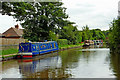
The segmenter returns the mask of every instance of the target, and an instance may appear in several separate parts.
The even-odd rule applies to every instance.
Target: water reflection
[[[111,78],[120,77],[119,75],[120,71],[120,58],[118,56],[110,54],[109,48],[100,48],[91,46],[83,49],[78,48],[62,51],[59,52],[54,54],[48,54],[51,56],[47,56],[41,59],[40,57],[36,57],[33,59],[12,60],[4,62],[3,63],[2,68],[3,68],[2,72],[3,71],[2,75],[5,79],[5,77],[10,78],[10,77],[13,78],[17,77],[18,78]]]
[[[110,55],[110,69],[111,67],[113,71],[115,76],[118,76],[116,77],[120,80],[120,54],[116,54],[112,53]]]
[[[51,57],[43,59],[39,60],[41,59],[37,60],[30,59],[28,60],[22,60],[18,62],[19,64],[20,73],[22,74],[24,78],[39,78],[37,77],[44,78],[50,78],[51,76],[54,77],[53,75],[56,73],[58,72],[55,70],[53,72],[53,69],[59,69],[61,66],[61,58],[58,56],[55,57]],[[49,73],[50,71],[52,74],[52,75],[48,75]]]
[[[71,50],[67,51],[63,51],[59,52],[59,56],[44,58],[46,59],[31,60],[33,59],[27,60],[21,60],[18,62],[19,64],[20,73],[22,74],[22,77],[27,78],[68,78],[72,76],[72,74],[71,74],[69,69],[72,68],[74,68],[78,66],[78,64],[80,52],[75,52],[74,50]],[[63,53],[65,54],[62,54]]]
[[[19,68],[19,66],[17,60],[8,60],[10,61],[6,61],[2,62],[2,74],[1,73],[0,76],[1,74],[3,79],[4,78],[21,78],[22,76],[19,71],[20,71]]]

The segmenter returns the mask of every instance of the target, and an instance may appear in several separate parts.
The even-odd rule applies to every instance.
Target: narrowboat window
[[[19,50],[22,52],[28,52],[29,50],[29,44],[20,44],[20,46]]]
[[[50,45],[52,49],[52,42]]]
[[[39,46],[37,44],[36,46],[37,50],[39,50]]]
[[[33,52],[34,51],[36,51],[36,46],[34,44],[32,47]]]
[[[41,51],[43,48],[42,44],[39,45]]]
[[[56,48],[55,42],[54,44],[54,48]]]

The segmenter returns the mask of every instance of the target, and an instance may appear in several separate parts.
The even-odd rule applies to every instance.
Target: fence
[[[18,39],[12,39],[4,38],[0,38],[0,49],[4,50],[5,49],[14,48],[18,48],[19,43],[21,42],[25,42],[26,39],[20,39],[22,38]]]
[[[14,39],[4,38],[0,38],[0,45],[4,46],[5,45],[17,45],[21,42],[25,42],[25,39],[20,39],[22,38],[18,39]]]

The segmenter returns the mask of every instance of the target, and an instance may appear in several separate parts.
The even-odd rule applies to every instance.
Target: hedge
[[[68,40],[66,39],[58,39],[57,41],[58,45],[68,45]]]

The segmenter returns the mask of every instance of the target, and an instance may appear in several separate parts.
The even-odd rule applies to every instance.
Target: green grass
[[[71,45],[60,45],[58,46],[60,50],[61,49],[70,48],[80,46],[81,46],[85,43],[79,43],[81,44]]]
[[[0,55],[4,56],[5,55],[14,54],[18,52],[18,49],[12,48],[11,49],[3,50],[2,49],[2,54],[0,54]]]

